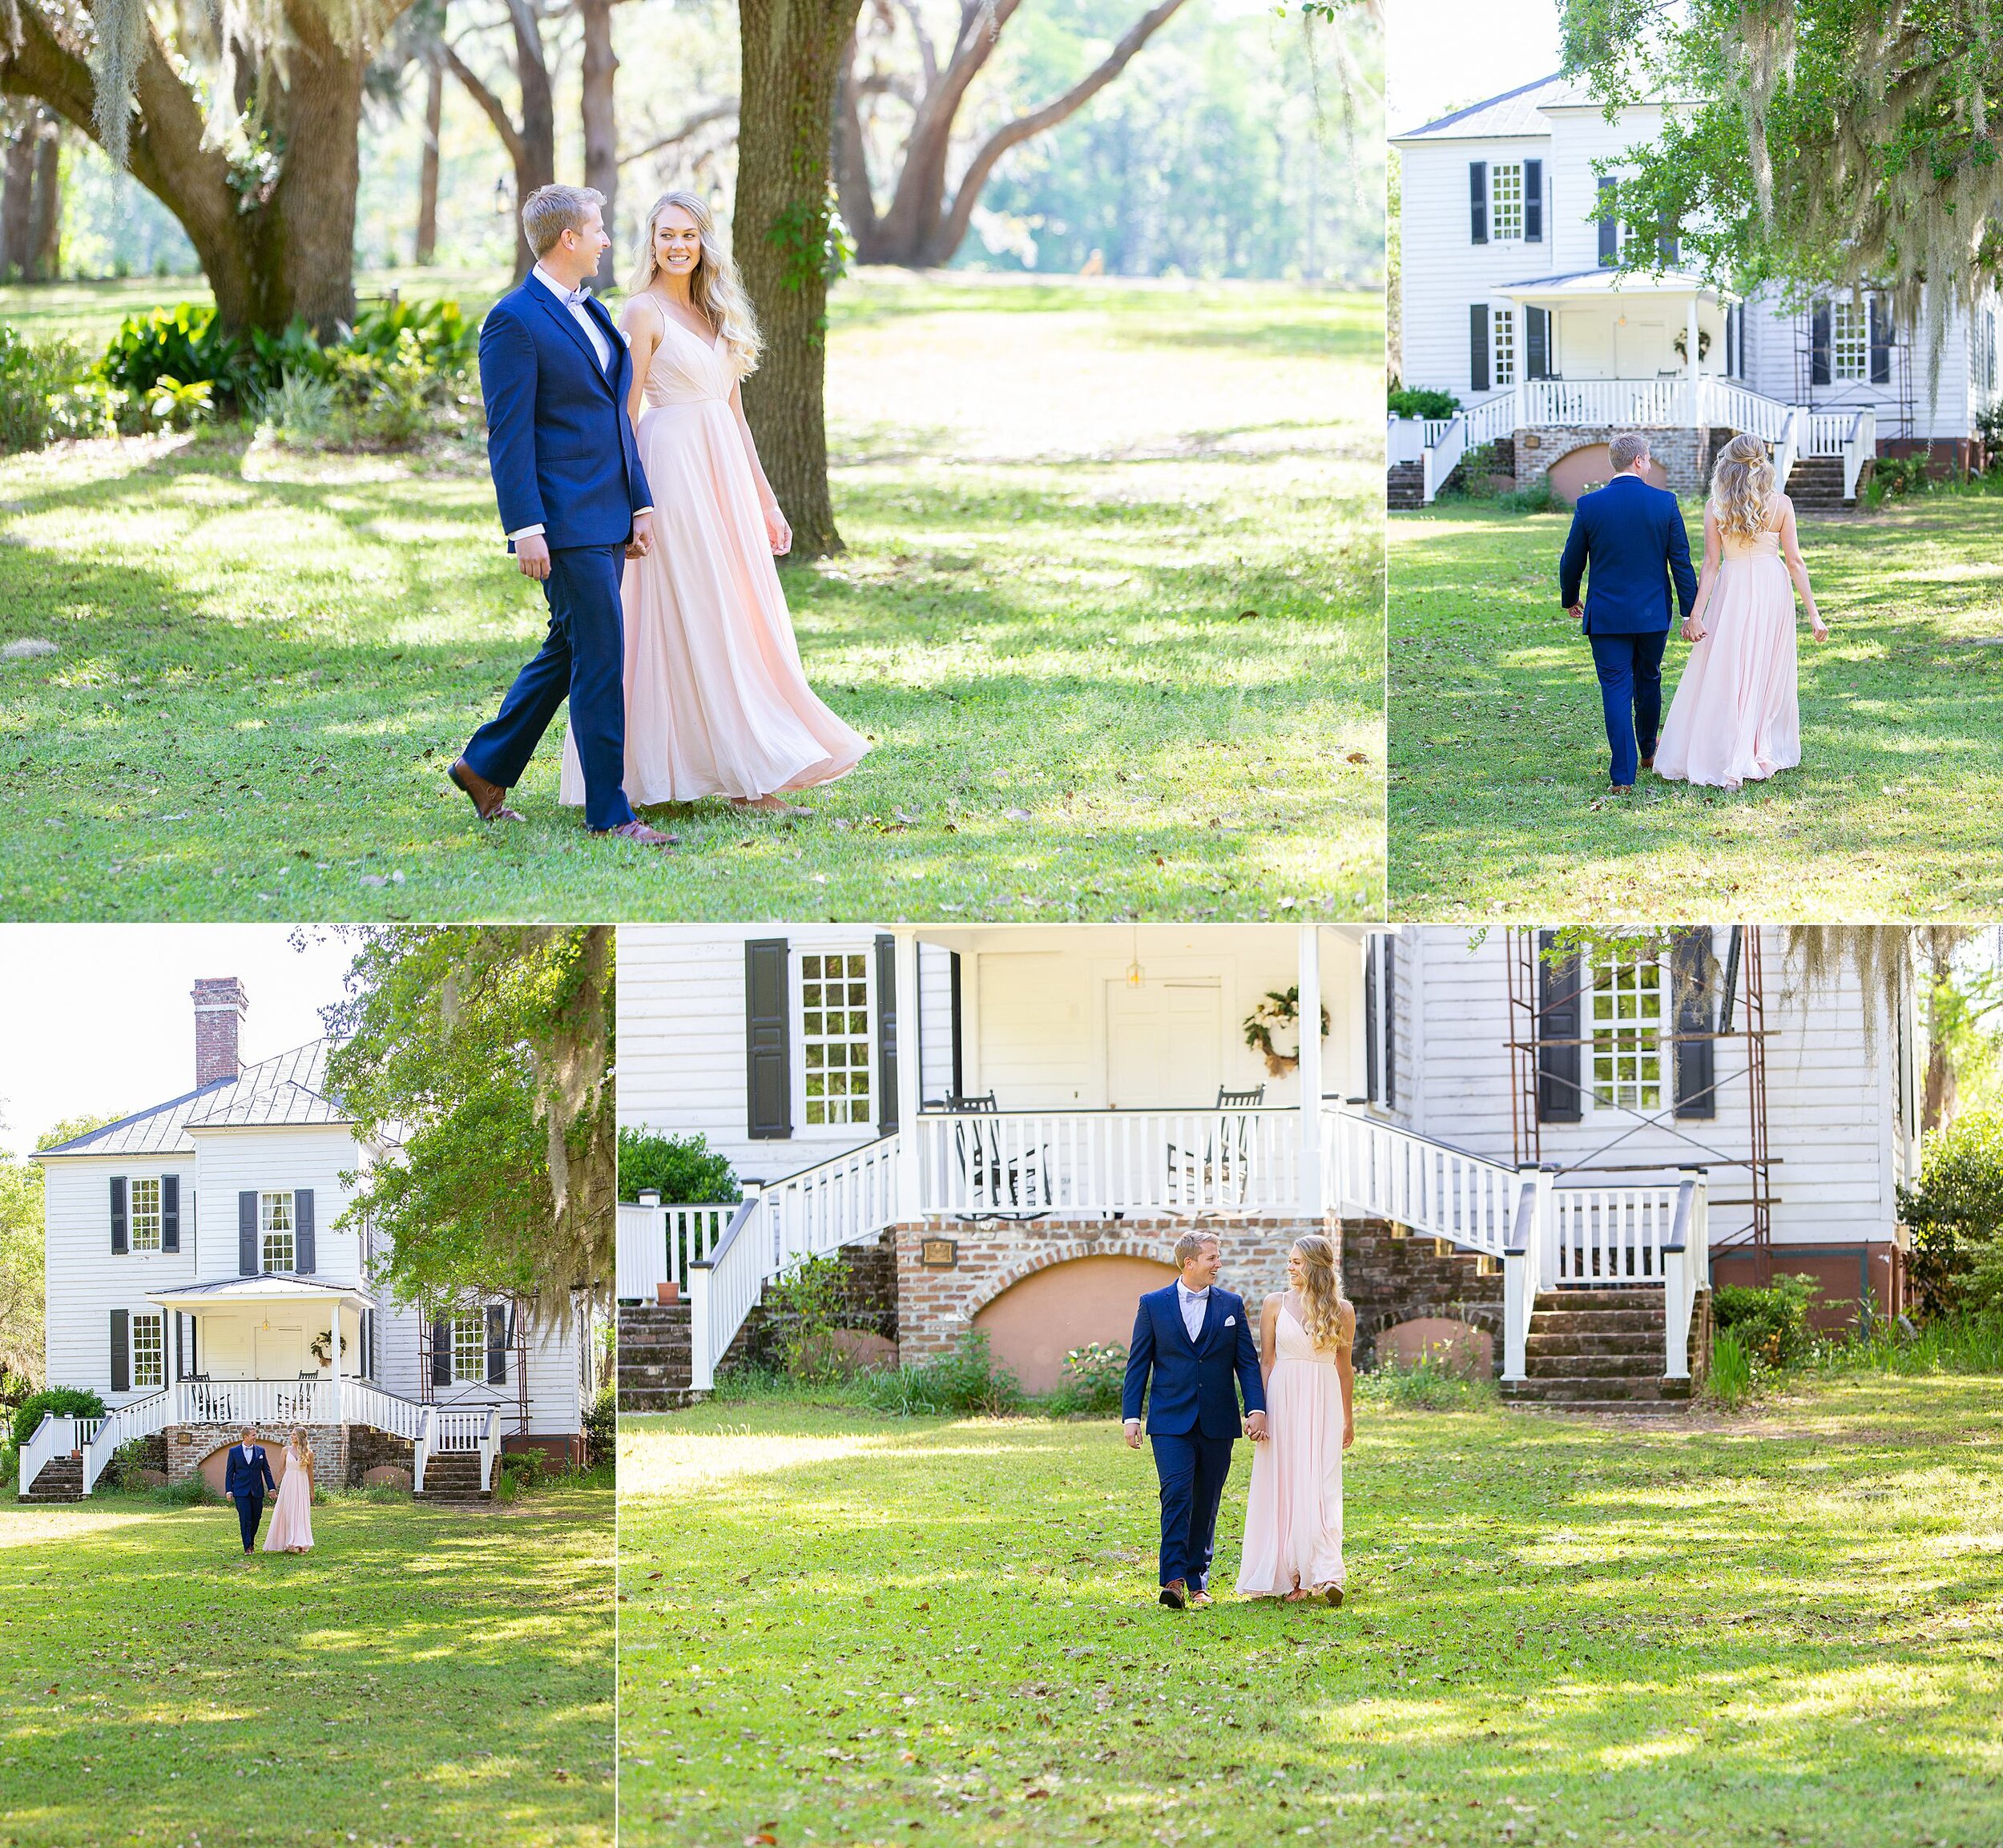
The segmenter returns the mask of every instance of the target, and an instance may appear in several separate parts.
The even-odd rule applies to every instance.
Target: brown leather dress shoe
[[[478,775],[463,757],[460,757],[449,767],[449,779],[471,800],[482,821],[520,820],[525,818],[506,804],[506,789]]]
[[[662,833],[637,819],[607,830],[590,831],[598,837],[617,839],[657,848],[668,848],[679,843],[679,836]]]
[[[1631,793],[1633,789],[1633,784],[1623,784],[1614,783],[1610,786],[1611,794],[1619,795]]]
[[[1164,1606],[1178,1610],[1185,1608],[1187,1600],[1186,1582],[1181,1579],[1163,1584],[1160,1588],[1159,1600]]]
[[[1192,1608],[1203,1608],[1212,1607],[1215,1600],[1207,1591],[1199,1590],[1190,1594],[1188,1599],[1189,1607]]]

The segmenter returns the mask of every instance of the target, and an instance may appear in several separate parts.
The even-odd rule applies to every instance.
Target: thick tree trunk
[[[436,250],[444,71],[443,63],[434,57],[428,60],[424,142],[421,161],[419,207],[413,258],[417,265],[429,265],[435,260]]]
[[[507,0],[515,40],[516,64],[522,110],[518,158],[516,162],[518,226],[514,280],[526,279],[535,260],[518,223],[520,207],[531,192],[555,180],[555,126],[553,92],[536,14],[528,0]]]
[[[268,205],[250,214],[255,232],[268,247],[276,289],[257,324],[276,327],[298,314],[323,335],[354,319],[353,246],[359,179],[359,138],[367,54],[337,38],[325,12],[312,0],[287,0],[285,15],[293,38],[288,83],[283,93],[284,162]]]
[[[61,176],[62,127],[59,121],[45,112],[38,143],[36,175],[30,233],[29,273],[34,280],[56,280],[61,274],[62,191]]]
[[[601,261],[595,286],[601,291],[611,288],[623,254],[619,250],[615,213],[619,179],[615,108],[615,80],[619,63],[612,43],[612,0],[577,0],[583,30],[581,107],[585,183],[603,194],[604,224],[615,240]]]
[[[828,481],[824,418],[825,246],[828,225],[831,132],[836,69],[858,11],[859,0],[742,0],[739,154],[732,239],[734,255],[757,312],[766,342],[762,364],[744,386],[744,406],[764,468],[794,533],[794,557],[822,556],[840,550]]]
[[[0,279],[10,283],[26,278],[29,272],[30,226],[36,159],[36,124],[31,118],[6,146],[3,163],[0,162]]]

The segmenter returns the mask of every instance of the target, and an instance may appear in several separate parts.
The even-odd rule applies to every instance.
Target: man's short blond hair
[[[594,188],[551,184],[536,188],[523,203],[521,216],[525,238],[538,260],[557,244],[565,230],[582,231],[586,212],[594,206],[603,211],[604,195]]]
[[[1614,472],[1621,473],[1630,469],[1637,461],[1649,454],[1649,444],[1645,437],[1635,433],[1624,433],[1614,437],[1609,444],[1610,458]]]
[[[1219,1246],[1219,1241],[1215,1234],[1192,1230],[1183,1233],[1178,1239],[1175,1247],[1175,1260],[1179,1269],[1183,1267],[1197,1257],[1205,1245]]]

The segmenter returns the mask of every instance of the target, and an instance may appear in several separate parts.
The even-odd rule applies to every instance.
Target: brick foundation
[[[1052,1216],[1027,1222],[972,1221],[899,1225],[888,1235],[894,1242],[901,1361],[914,1361],[948,1352],[981,1310],[1015,1283],[1050,1266],[1084,1258],[1112,1256],[1143,1258],[1170,1264],[1175,1241],[1191,1228],[1217,1235],[1223,1254],[1220,1283],[1252,1304],[1285,1286],[1286,1256],[1293,1240],[1308,1231],[1336,1237],[1336,1222],[1294,1216],[1218,1219],[1069,1219]],[[921,1262],[923,1242],[941,1238],[955,1242],[957,1262],[953,1269],[929,1268]]]
[[[219,1451],[225,1451],[240,1439],[240,1426],[184,1425],[167,1427],[163,1435],[167,1455],[166,1470],[170,1484],[184,1482],[198,1473],[203,1462]],[[349,1481],[350,1427],[317,1424],[305,1427],[312,1459],[315,1482],[325,1486]],[[295,1426],[259,1426],[255,1428],[255,1440],[269,1450],[283,1449]]]
[[[1405,1235],[1385,1221],[1345,1221],[1342,1229],[1344,1284],[1357,1311],[1356,1363],[1365,1367],[1374,1364],[1377,1336],[1385,1329],[1418,1317],[1443,1317],[1465,1323],[1490,1334],[1498,1368],[1503,1355],[1504,1278],[1499,1266],[1492,1274],[1483,1274],[1477,1255],[1420,1234]]]
[[[1686,427],[1642,427],[1630,425],[1543,427],[1517,432],[1513,441],[1514,476],[1519,489],[1529,487],[1548,473],[1550,466],[1578,449],[1608,442],[1624,431],[1633,430],[1646,437],[1652,457],[1663,466],[1671,488],[1680,495],[1701,495],[1707,491],[1711,465],[1717,441],[1730,433]]]
[[[897,1343],[900,1331],[900,1278],[894,1233],[888,1230],[875,1240],[841,1247],[835,1254],[842,1266],[840,1300],[832,1325],[877,1334]],[[719,1371],[748,1364],[777,1367],[781,1362],[780,1319],[762,1299],[751,1311],[718,1367]]]
[[[349,1427],[347,1469],[349,1484],[358,1485],[367,1472],[377,1468],[393,1467],[414,1472],[414,1446],[412,1441],[365,1426]]]

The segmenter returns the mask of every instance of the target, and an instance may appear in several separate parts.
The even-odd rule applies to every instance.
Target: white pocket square
[[[1227,1328],[1236,1326],[1236,1318],[1228,1315],[1223,1326]]]

